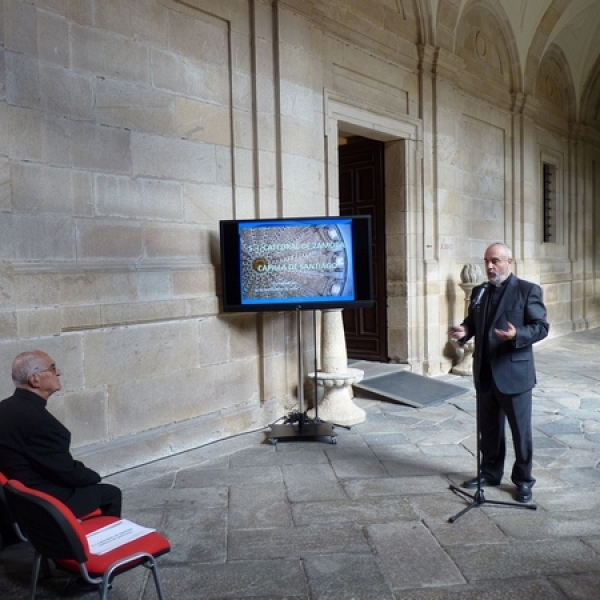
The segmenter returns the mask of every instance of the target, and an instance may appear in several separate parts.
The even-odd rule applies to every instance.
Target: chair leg
[[[113,571],[109,569],[104,575],[99,585],[100,600],[107,600],[108,597],[108,593],[112,588]]]
[[[53,577],[52,569],[51,569],[49,560],[45,557],[42,558],[41,566],[43,573],[44,577],[49,578]]]
[[[154,580],[159,600],[165,600],[164,594],[155,558],[151,555],[146,553],[140,553],[135,557],[142,560],[141,565],[151,570]],[[114,572],[122,565],[127,563],[128,559],[125,559],[112,564],[103,575],[99,588],[100,600],[108,600],[108,592],[112,587],[111,583],[114,576]]]
[[[161,581],[159,576],[157,564],[153,561],[148,567],[151,571],[154,578],[157,593],[159,600],[165,600]]]
[[[100,600],[107,600],[108,594],[109,585],[107,580],[103,579],[103,580],[99,587],[99,596]]]
[[[42,560],[42,556],[36,551],[34,558],[31,577],[30,592],[30,600],[34,600],[36,593],[37,583],[39,576],[40,567]]]

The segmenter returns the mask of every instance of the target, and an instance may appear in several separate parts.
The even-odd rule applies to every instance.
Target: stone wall
[[[0,105],[0,156],[3,177],[0,330],[0,355],[5,368],[1,383],[3,397],[11,393],[10,362],[18,351],[39,347],[53,355],[62,371],[63,393],[53,398],[49,406],[73,430],[73,442],[104,470],[113,470],[266,424],[279,417],[293,399],[295,352],[286,348],[295,328],[284,317],[226,316],[219,314],[219,219],[256,216],[256,180],[274,191],[276,182],[268,182],[275,146],[259,148],[266,156],[257,174],[255,168],[257,125],[254,112],[250,20],[247,2],[211,3],[190,7],[178,2],[145,1],[35,2],[8,0],[4,2],[3,95]],[[271,102],[262,121],[274,130],[275,113]],[[267,215],[278,209],[275,202],[263,209]],[[107,444],[120,449],[107,456]],[[310,103],[299,112],[311,116]],[[289,112],[299,111],[290,100]]]
[[[486,244],[502,238],[514,247],[518,274],[543,284],[554,334],[600,324],[594,293],[600,276],[597,259],[599,134],[593,123],[575,141],[570,125],[576,111],[574,94],[558,98],[551,92],[569,83],[559,60],[548,58],[526,87],[519,79],[513,33],[487,2],[474,3],[453,25],[454,11],[440,10],[435,24],[427,1],[268,0],[2,0],[3,61],[0,118],[0,358],[5,370],[0,382],[2,397],[12,392],[9,364],[17,352],[38,347],[52,354],[61,369],[64,392],[51,399],[50,408],[73,430],[73,444],[89,463],[106,473],[265,425],[282,416],[294,403],[298,376],[294,314],[226,315],[220,311],[218,222],[222,219],[337,214],[337,140],[339,134],[368,136],[386,143],[386,211],[389,357],[426,374],[449,370],[453,360],[447,344],[447,326],[463,316],[463,296],[457,284],[463,264],[481,261]],[[546,158],[560,169],[560,230],[557,244],[541,244],[540,167]],[[311,336],[306,336],[306,364],[312,368]],[[437,26],[441,45],[434,46],[432,31]]]

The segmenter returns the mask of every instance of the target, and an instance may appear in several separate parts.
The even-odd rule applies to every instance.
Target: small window
[[[542,187],[543,191],[543,239],[544,243],[556,243],[556,185],[555,181],[556,177],[556,167],[548,163],[543,163],[543,183]]]

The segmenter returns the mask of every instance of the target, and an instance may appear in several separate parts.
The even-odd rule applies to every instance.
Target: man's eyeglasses
[[[52,364],[47,368],[36,372],[38,373],[51,372],[55,374],[56,374],[57,370],[56,364]]]

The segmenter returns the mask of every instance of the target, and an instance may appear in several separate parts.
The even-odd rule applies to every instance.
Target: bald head
[[[484,260],[487,277],[489,282],[494,285],[499,286],[508,278],[512,271],[512,262],[513,264],[512,252],[509,246],[501,242],[496,242],[487,247],[485,253]]]
[[[12,366],[12,379],[15,386],[20,387],[28,385],[29,377],[35,373],[40,371],[44,368],[43,364],[43,360],[46,354],[38,350],[20,353],[13,361]]]
[[[61,385],[59,379],[60,373],[53,360],[47,353],[39,350],[34,350],[21,353],[13,360],[12,367],[12,378],[14,385],[18,388],[23,388],[31,391],[47,399],[55,392],[61,390]]]
[[[495,242],[492,244],[490,244],[486,250],[486,252],[493,249],[504,253],[504,256],[508,259],[512,259],[512,251],[510,247],[506,243],[502,242]]]

